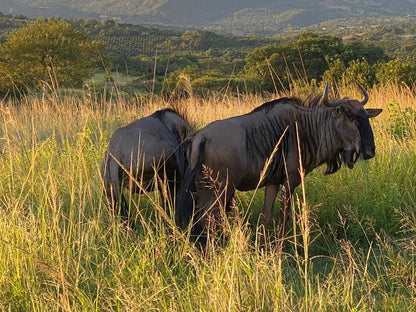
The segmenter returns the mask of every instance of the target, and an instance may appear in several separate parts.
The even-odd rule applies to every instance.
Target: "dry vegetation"
[[[238,194],[236,210],[231,214],[225,226],[230,229],[229,239],[220,243],[215,242],[204,255],[166,222],[158,194],[135,197],[132,202],[138,213],[137,230],[131,231],[122,226],[113,212],[108,210],[102,193],[99,175],[99,165],[112,131],[123,124],[169,105],[161,99],[131,105],[115,95],[112,100],[100,101],[71,97],[63,100],[26,98],[18,107],[2,102],[0,116],[0,309],[6,311],[114,311],[334,311],[416,311],[416,191],[416,96],[410,90],[394,86],[370,91],[370,107],[384,108],[384,112],[372,122],[376,138],[377,156],[368,162],[360,161],[353,170],[343,169],[335,175],[326,177],[318,170],[306,178],[306,201],[298,200],[294,208],[293,228],[288,238],[284,256],[280,259],[276,256],[273,229],[265,234],[255,229],[262,201],[261,191]],[[247,112],[267,99],[252,94],[236,97],[192,98],[174,102],[198,129],[213,120]],[[343,88],[341,94],[359,98],[359,90]]]

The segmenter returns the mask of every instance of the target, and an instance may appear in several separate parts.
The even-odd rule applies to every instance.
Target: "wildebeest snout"
[[[370,159],[374,157],[375,155],[375,147],[373,146],[364,146],[362,150],[363,158],[366,159]]]

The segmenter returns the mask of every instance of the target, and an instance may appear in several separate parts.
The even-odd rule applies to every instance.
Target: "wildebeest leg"
[[[123,194],[123,185],[121,185],[121,187],[120,191],[118,195],[118,206],[114,207],[116,209],[113,211],[119,211],[120,218],[122,222],[126,224],[132,229],[136,228],[135,227],[134,221],[131,214],[130,207],[129,203],[128,202]],[[133,189],[133,185],[131,181],[129,181],[129,194],[132,194],[136,192]],[[122,181],[121,184],[125,184],[125,181]]]
[[[104,190],[104,192],[107,198],[109,205],[113,212],[116,212],[118,207],[119,195],[120,195],[118,189],[117,192],[111,184],[109,187]]]
[[[129,206],[123,194],[120,194],[120,200],[121,198],[120,205],[120,215],[121,219],[123,222],[126,221],[130,224],[131,223],[130,216]]]
[[[279,242],[278,246],[278,250],[282,250],[285,233],[285,229],[287,220],[290,213],[293,192],[296,187],[300,182],[299,175],[292,175],[290,179],[286,179],[283,185],[281,193],[281,208],[279,213],[278,236]]]
[[[230,190],[231,193],[226,197],[228,197],[225,209],[227,213],[231,212],[232,204],[233,206],[234,198],[235,190]]]
[[[261,218],[261,224],[265,225],[266,226],[270,225],[272,218],[273,209],[278,190],[279,190],[279,185],[275,184],[271,184],[273,185],[267,185],[265,188],[264,200],[263,211]]]
[[[118,212],[120,202],[120,198],[123,202],[122,189],[122,185],[124,173],[123,171],[113,157],[113,156],[108,153],[107,152],[103,161],[101,169],[101,173],[104,185],[104,192],[108,200],[110,207],[113,212]]]
[[[112,187],[114,186],[110,186],[109,188],[104,191],[106,195],[111,209],[114,213],[119,214],[122,222],[128,222],[129,226],[134,229],[134,225],[130,217],[129,210],[129,206],[122,192],[122,189],[116,189]]]

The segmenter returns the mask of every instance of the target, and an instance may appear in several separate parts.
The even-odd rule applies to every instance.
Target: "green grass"
[[[9,311],[293,311],[416,311],[416,162],[415,123],[407,122],[409,137],[398,137],[390,131],[397,121],[386,107],[393,97],[404,107],[415,107],[414,95],[396,88],[391,90],[374,90],[370,94],[371,106],[386,109],[373,123],[377,146],[377,156],[372,160],[358,162],[353,170],[343,169],[332,176],[323,176],[323,169],[318,169],[306,178],[306,203],[298,201],[294,208],[294,219],[288,235],[283,256],[278,258],[274,229],[269,229],[264,233],[256,227],[262,203],[262,190],[238,194],[236,207],[224,225],[228,238],[227,242],[214,240],[204,254],[173,227],[163,212],[158,195],[134,197],[133,203],[138,214],[136,231],[128,230],[106,205],[99,176],[99,167],[112,130],[168,104],[159,99],[145,105],[128,106],[120,99],[113,104],[101,104],[73,99],[45,103],[29,98],[18,107],[1,105],[0,118],[0,310]],[[243,99],[188,99],[178,104],[187,111],[192,122],[201,126],[211,120],[245,112],[260,103],[257,96]],[[299,190],[296,196],[303,198]]]
[[[92,85],[99,85],[111,82],[115,83],[118,86],[124,86],[132,83],[136,77],[129,76],[124,73],[116,72],[104,73],[106,72],[97,72],[91,78],[88,83]]]

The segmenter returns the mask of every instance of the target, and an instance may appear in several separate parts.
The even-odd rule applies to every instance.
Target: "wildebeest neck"
[[[276,106],[266,115],[261,116],[251,113],[252,122],[248,123],[246,122],[244,126],[246,131],[246,146],[252,170],[262,170],[267,159],[271,157],[273,151],[277,143],[287,128],[287,130],[278,147],[275,153],[267,171],[265,180],[271,180],[275,176],[283,176],[284,164],[283,158],[290,153],[298,157],[298,136],[303,166],[307,172],[324,163],[329,161],[337,154],[341,152],[341,143],[334,130],[334,118],[332,113],[332,109],[321,107],[308,108],[287,104],[286,105]]]
[[[302,112],[296,116],[296,123],[298,124],[299,142],[303,166],[308,171],[324,163],[332,160],[334,156],[342,152],[342,144],[340,139],[335,130],[335,118],[331,109],[323,107],[318,107]]]

